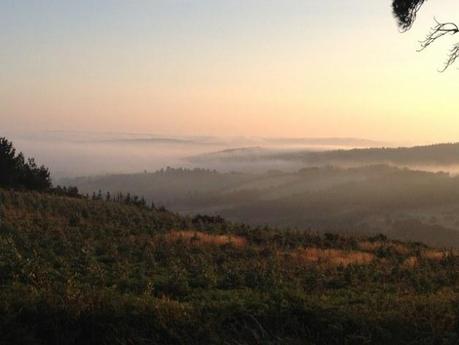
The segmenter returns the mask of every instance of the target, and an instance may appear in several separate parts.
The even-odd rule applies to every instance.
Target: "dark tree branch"
[[[455,63],[457,59],[459,56],[459,44],[455,44],[451,49],[444,67],[441,71],[444,71],[450,66],[454,63]]]
[[[439,22],[435,19],[434,18],[436,25],[432,27],[430,32],[429,32],[424,40],[419,43],[421,43],[421,47],[420,51],[424,50],[426,48],[436,41],[438,39],[448,34],[454,35],[455,34],[459,32],[459,30],[458,26],[454,23],[448,23],[450,22],[443,23]]]
[[[410,29],[416,18],[418,11],[427,0],[393,0],[392,4],[394,16],[396,17],[399,26],[402,31],[406,31]],[[420,42],[422,47],[418,50],[420,51],[424,50],[436,41],[446,35],[454,35],[459,32],[459,28],[456,24],[451,22],[441,23],[435,20],[436,24],[427,35],[425,39]],[[444,66],[440,71],[443,72],[449,67],[456,62],[459,57],[459,42],[451,48]]]
[[[438,40],[446,35],[454,35],[459,33],[459,27],[455,23],[447,22],[443,23],[439,22],[435,19],[436,24],[427,35],[425,39],[421,43],[421,48],[417,51],[422,51]],[[448,58],[443,67],[440,71],[443,72],[454,63],[459,56],[459,44],[455,44],[450,51]]]

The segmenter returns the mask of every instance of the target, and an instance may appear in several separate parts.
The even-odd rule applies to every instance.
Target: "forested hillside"
[[[429,248],[420,244],[391,241],[382,236],[363,238],[282,231],[231,224],[217,217],[181,217],[164,210],[115,202],[28,192],[2,191],[0,195],[0,343],[5,344],[343,344],[456,344],[459,339],[458,307],[459,261],[456,253]]]
[[[119,192],[141,194],[148,200],[165,206],[181,213],[194,214],[200,213],[219,215],[231,220],[256,225],[269,225],[286,228],[311,229],[315,231],[325,232],[373,234],[384,233],[393,238],[420,241],[436,246],[459,246],[459,177],[445,173],[435,173],[398,168],[385,165],[374,165],[352,168],[326,167],[306,168],[293,172],[274,171],[263,173],[225,173],[202,169],[167,169],[149,173],[101,176],[73,179],[65,182],[70,185],[76,185],[81,191],[90,195],[101,190],[103,195],[107,191],[114,195]]]

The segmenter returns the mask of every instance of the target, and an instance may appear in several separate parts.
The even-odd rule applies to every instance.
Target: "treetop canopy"
[[[427,0],[393,0],[393,10],[394,14],[398,21],[398,23],[402,30],[408,30],[414,22],[417,13],[420,8]]]

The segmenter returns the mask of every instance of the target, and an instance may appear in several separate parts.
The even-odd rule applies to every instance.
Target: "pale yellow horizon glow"
[[[390,1],[369,2],[354,0],[341,4],[328,0],[318,5],[311,1],[271,1],[198,1],[169,5],[167,1],[139,2],[134,5],[123,5],[118,2],[103,1],[111,10],[88,19],[84,15],[93,11],[89,2],[78,5],[59,6],[52,3],[35,5],[44,11],[44,18],[25,5],[3,9],[10,16],[8,30],[0,35],[0,43],[7,51],[0,56],[3,71],[0,77],[0,120],[2,128],[14,130],[73,130],[147,132],[166,135],[215,135],[281,137],[354,137],[414,143],[459,141],[459,103],[457,99],[459,72],[454,66],[445,73],[438,73],[450,45],[457,42],[452,38],[421,53],[416,53],[417,41],[426,34],[435,14],[441,20],[459,20],[459,4],[458,0],[430,1],[423,9],[413,30],[402,35],[398,32],[390,12]],[[32,22],[29,27],[19,28],[21,20]]]

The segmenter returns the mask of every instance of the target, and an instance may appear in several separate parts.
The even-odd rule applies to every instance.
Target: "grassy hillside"
[[[222,219],[202,216],[191,218],[181,217],[166,211],[137,206],[36,193],[0,190],[0,344],[271,344],[457,344],[459,331],[458,289],[459,285],[459,259],[454,253],[430,248],[420,244],[387,240],[382,236],[362,238],[261,229],[226,223]]]

